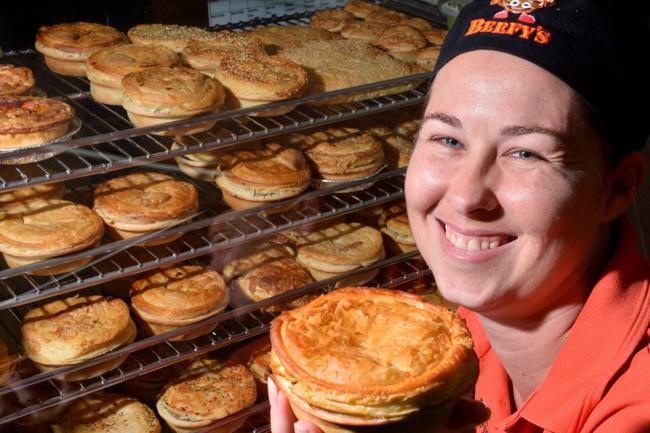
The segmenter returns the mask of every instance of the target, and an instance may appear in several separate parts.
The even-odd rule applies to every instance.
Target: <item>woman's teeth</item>
[[[448,226],[445,226],[445,233],[446,237],[456,248],[468,251],[476,251],[492,249],[509,242],[508,238],[495,236],[487,237],[472,237],[464,236],[452,231]]]

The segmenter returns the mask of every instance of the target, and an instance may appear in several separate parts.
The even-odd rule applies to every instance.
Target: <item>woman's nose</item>
[[[468,162],[459,169],[450,180],[446,196],[447,199],[458,214],[476,217],[476,216],[493,217],[500,207],[495,188],[496,186],[496,176],[494,167],[486,163],[472,162]]]

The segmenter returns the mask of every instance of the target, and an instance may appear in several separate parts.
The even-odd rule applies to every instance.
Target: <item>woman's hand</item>
[[[476,426],[488,420],[490,416],[490,411],[482,402],[467,398],[462,398],[456,405],[446,426],[439,428],[429,428],[425,425],[418,425],[416,430],[406,429],[410,431],[421,433],[469,433],[475,431]],[[270,376],[268,382],[268,391],[271,408],[271,429],[272,433],[322,433],[320,429],[312,423],[307,421],[298,421],[292,411],[287,399],[277,388]]]

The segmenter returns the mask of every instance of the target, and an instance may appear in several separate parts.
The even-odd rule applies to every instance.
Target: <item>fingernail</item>
[[[309,433],[309,431],[307,427],[306,428],[302,422],[303,421],[297,421],[294,425],[294,429],[295,433]]]
[[[269,398],[272,403],[276,399],[278,394],[278,390],[276,385],[270,376],[267,380],[267,383]]]

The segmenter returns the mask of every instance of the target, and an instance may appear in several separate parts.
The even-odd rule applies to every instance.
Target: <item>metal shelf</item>
[[[16,378],[7,386],[0,389],[0,396],[27,393],[33,396],[33,401],[16,411],[0,416],[0,425],[61,404],[150,372],[230,345],[236,342],[251,338],[267,332],[271,321],[278,314],[264,311],[269,306],[282,303],[309,294],[324,293],[333,289],[338,280],[373,269],[382,270],[369,285],[376,287],[391,287],[431,274],[429,270],[421,260],[413,258],[418,252],[411,252],[383,260],[370,266],[346,273],[337,277],[311,284],[256,303],[252,303],[226,312],[209,319],[162,334],[142,339],[81,364],[59,368],[48,372],[43,372]],[[127,359],[119,367],[97,378],[76,382],[59,382],[54,378],[61,374],[76,371],[128,353]],[[7,343],[19,352],[19,331],[21,320],[27,308],[12,309],[2,318],[0,330],[9,337]],[[218,324],[214,331],[197,339],[185,342],[168,342],[169,338],[200,328],[211,323]]]
[[[259,239],[308,223],[324,220],[370,206],[403,198],[404,168],[377,174],[373,186],[363,190],[350,193],[337,193],[350,185],[356,185],[367,181],[347,182],[339,186],[308,192],[298,197],[241,211],[230,211],[222,202],[219,189],[215,185],[205,182],[194,182],[200,190],[201,212],[196,221],[141,237],[122,241],[110,242],[88,250],[20,267],[0,270],[0,310],[11,308],[143,272],[158,267],[183,261]],[[79,270],[57,276],[31,276],[27,272],[88,257],[95,257],[90,263]],[[144,239],[181,233],[182,237],[175,242],[155,247],[133,246]],[[90,205],[92,201],[92,185],[85,182],[80,182],[72,191],[76,201]],[[281,213],[266,213],[288,205],[293,207]],[[165,170],[176,169],[171,165],[164,165]],[[102,181],[103,176],[93,180]]]

